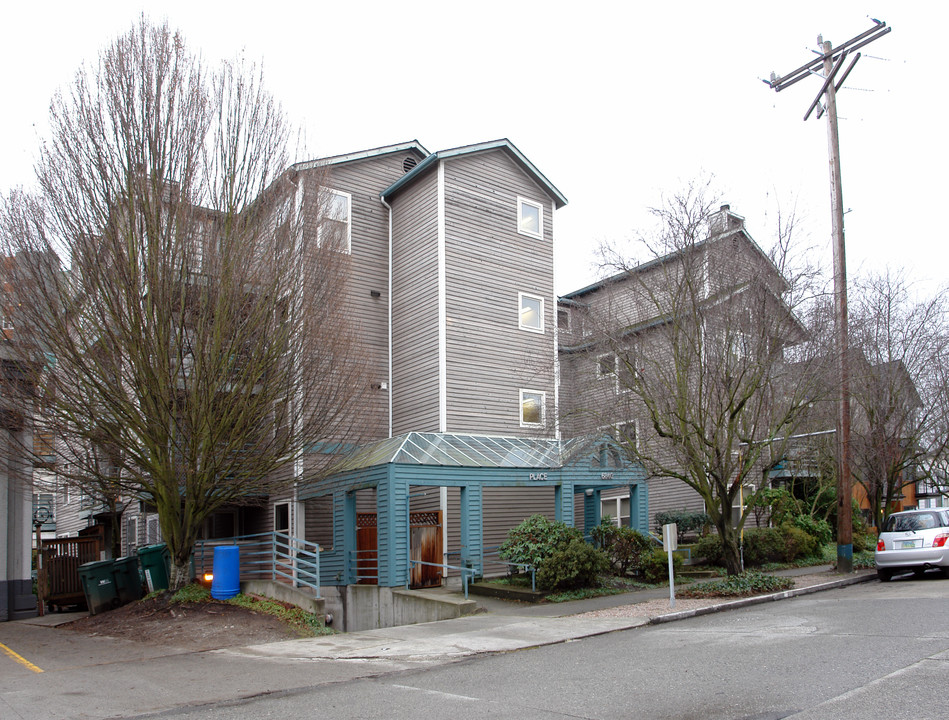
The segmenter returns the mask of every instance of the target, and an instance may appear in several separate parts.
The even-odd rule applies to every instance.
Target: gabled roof
[[[299,171],[320,167],[330,166],[367,159],[383,155],[413,150],[425,157],[431,154],[416,140],[349,153],[306,161],[294,164],[292,168]]]
[[[426,172],[428,168],[433,167],[438,161],[492,150],[501,150],[508,154],[522,170],[541,186],[554,201],[558,209],[567,204],[567,198],[507,139],[497,140],[438,151],[429,155],[424,160],[381,193],[382,198],[387,199],[412,182]]]
[[[674,261],[681,257],[684,253],[696,250],[710,244],[722,241],[732,237],[743,237],[754,253],[761,257],[765,262],[773,268],[775,276],[779,277],[786,290],[787,281],[769,256],[761,248],[744,227],[744,218],[732,212],[725,205],[722,211],[726,213],[728,217],[737,221],[738,226],[724,231],[713,232],[706,238],[685,249],[677,250],[624,270],[577,290],[561,296],[559,300],[565,304],[578,304],[581,297],[619,282],[632,276]]]
[[[597,438],[583,437],[564,440],[441,433],[410,432],[406,434],[375,442],[358,449],[333,468],[333,473],[357,470],[393,463],[402,464],[459,467],[519,468],[558,468],[566,465],[593,445]]]

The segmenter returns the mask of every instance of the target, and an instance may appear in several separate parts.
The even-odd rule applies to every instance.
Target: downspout
[[[561,372],[559,357],[559,307],[557,293],[553,291],[552,298],[552,313],[553,317],[552,322],[553,329],[554,381],[554,417],[555,431],[554,440],[561,440],[560,413],[559,404],[560,400],[559,395]],[[551,201],[551,248],[554,247],[553,241],[554,235],[554,215],[556,208],[555,202]]]
[[[380,201],[388,211],[388,291],[387,324],[387,371],[388,381],[387,386],[388,400],[388,420],[387,437],[392,437],[393,424],[392,413],[392,255],[392,208],[380,194]]]
[[[291,539],[289,544],[292,557],[292,575],[295,586],[297,578],[298,558],[297,553],[298,547],[296,539],[305,539],[306,532],[305,505],[299,498],[299,480],[303,474],[303,462],[302,457],[298,457],[294,460],[293,469],[294,479],[290,509],[290,513],[288,533]],[[288,176],[288,181],[295,187],[294,200],[298,230],[301,234],[302,240],[302,219],[304,186],[299,180],[299,174],[295,172]],[[290,402],[290,411],[288,421],[295,416],[294,412],[298,403],[297,398],[292,398]]]

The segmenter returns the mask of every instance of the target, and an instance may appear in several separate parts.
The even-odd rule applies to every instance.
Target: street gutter
[[[748,597],[700,608],[665,614],[649,618],[648,624],[660,624],[718,612],[786,599],[818,592],[840,588],[860,583],[868,582],[877,578],[875,573],[867,572],[819,584],[793,589],[771,594]]]

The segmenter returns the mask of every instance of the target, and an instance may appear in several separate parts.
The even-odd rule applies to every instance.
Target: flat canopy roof
[[[590,447],[595,438],[584,437],[561,440],[546,438],[528,438],[412,432],[407,434],[372,443],[357,450],[334,468],[334,473],[357,470],[392,463],[437,466],[506,468],[555,468],[564,466],[583,449]]]

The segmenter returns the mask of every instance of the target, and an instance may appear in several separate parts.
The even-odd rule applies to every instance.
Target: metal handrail
[[[498,547],[490,548],[485,549],[484,556],[489,557],[497,556],[497,560],[491,559],[485,559],[483,563],[488,564],[504,565],[510,568],[514,567],[522,569],[526,572],[530,572],[531,578],[531,583],[532,591],[536,591],[536,567],[531,564],[523,563],[518,563],[501,560],[498,551]]]
[[[258,579],[262,576],[269,576],[272,581],[285,581],[295,587],[307,587],[313,590],[317,598],[321,597],[319,566],[319,554],[321,550],[318,544],[299,538],[292,537],[287,533],[271,532],[209,540],[197,540],[193,548],[192,561],[196,574],[206,571],[209,561],[206,555],[207,548],[229,545],[240,546],[240,557],[239,570],[241,579]]]
[[[365,550],[350,550],[351,565],[354,569],[353,576],[357,583],[361,580],[374,580],[378,581],[379,564],[378,559],[378,551],[375,549],[367,549]],[[361,555],[370,557],[364,557],[362,561],[365,570],[371,571],[371,574],[362,575],[358,573],[360,558]]]
[[[468,599],[468,574],[470,573],[472,578],[481,574],[481,570],[475,566],[466,567],[449,565],[445,563],[434,563],[411,559],[409,563],[410,572],[412,567],[416,565],[423,566],[430,566],[453,570],[457,570],[461,573],[463,589],[465,599]],[[407,580],[406,589],[410,586]]]

